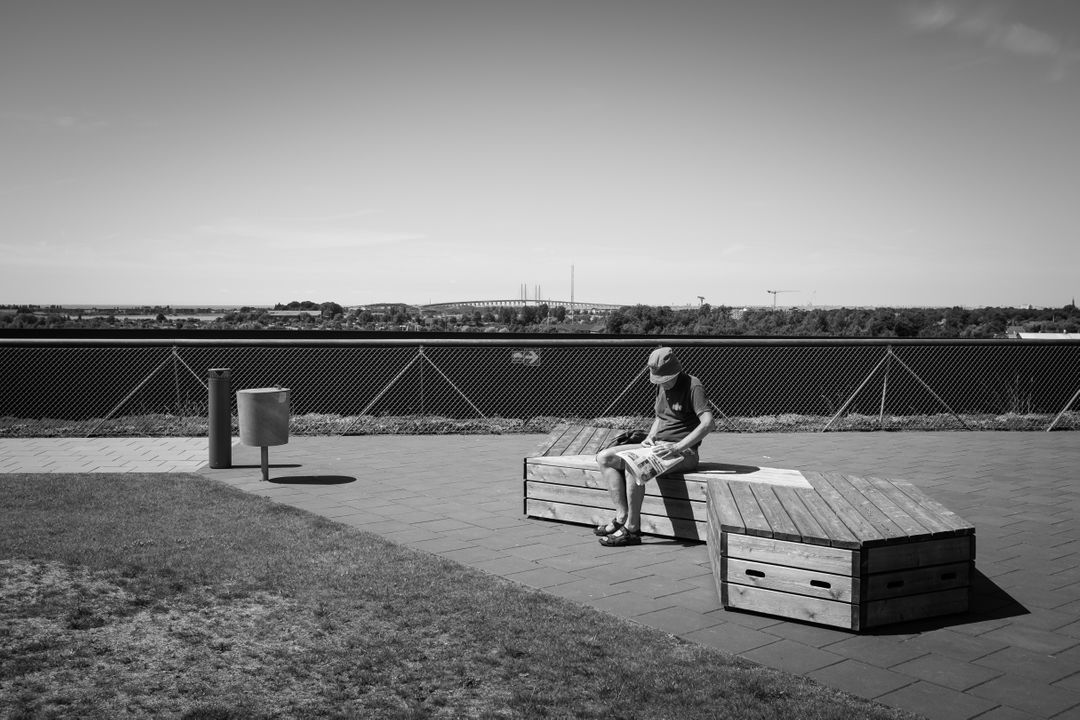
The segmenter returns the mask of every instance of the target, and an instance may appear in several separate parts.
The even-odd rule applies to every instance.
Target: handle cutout
[[[890,589],[901,588],[904,584],[903,580],[890,581],[892,582],[887,583],[887,588]]]
[[[811,586],[826,589],[831,589],[831,583],[819,580],[811,580],[810,584]]]
[[[763,578],[765,577],[765,573],[759,570],[747,569],[745,572],[745,574],[752,577]]]
[[[956,572],[949,572],[941,574],[941,580],[945,581],[948,580],[954,580],[958,577]]]

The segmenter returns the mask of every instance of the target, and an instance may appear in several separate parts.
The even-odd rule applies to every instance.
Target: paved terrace
[[[233,447],[233,469],[209,470],[206,439],[0,439],[0,472],[196,472],[237,488],[288,504],[570,600],[889,705],[910,709],[934,719],[1080,718],[1080,433],[915,433],[715,434],[705,442],[705,459],[808,470],[827,470],[907,478],[976,526],[978,543],[973,608],[969,614],[881,628],[861,634],[722,609],[716,596],[705,546],[649,537],[640,548],[607,549],[599,545],[588,528],[525,518],[522,509],[522,460],[543,439],[538,435],[448,436],[293,437],[288,445],[270,448],[271,482],[262,482],[258,448]]]

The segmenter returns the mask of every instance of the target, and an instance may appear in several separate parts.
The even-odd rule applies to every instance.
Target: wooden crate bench
[[[606,484],[595,461],[595,454],[623,430],[586,426],[559,426],[539,447],[536,455],[524,458],[524,512],[531,517],[596,526],[605,523],[613,517],[614,512]],[[704,542],[707,537],[707,481],[714,477],[753,477],[763,483],[789,484],[802,475],[794,471],[706,462],[702,462],[696,471],[680,474],[670,474],[648,483],[642,506],[641,531],[647,534]]]
[[[857,630],[899,622],[967,611],[975,556],[975,528],[908,482],[831,473],[803,472],[804,487],[780,487],[715,478],[707,480],[707,501],[709,556],[722,606]]]

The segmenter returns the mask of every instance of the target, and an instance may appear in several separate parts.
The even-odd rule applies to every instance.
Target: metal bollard
[[[208,416],[209,468],[232,468],[232,437],[230,375],[230,368],[211,368],[209,372],[209,407]]]

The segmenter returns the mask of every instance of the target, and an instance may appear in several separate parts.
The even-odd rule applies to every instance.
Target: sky
[[[1080,3],[1075,0],[621,0],[8,0],[0,12],[0,303],[264,305],[299,300],[357,305],[386,302],[430,303],[521,297],[626,304],[830,306],[1066,306],[1080,291]]]

